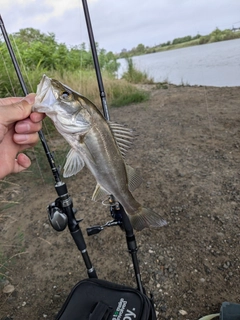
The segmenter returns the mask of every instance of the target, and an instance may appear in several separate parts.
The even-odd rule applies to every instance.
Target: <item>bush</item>
[[[149,79],[147,73],[137,70],[134,65],[133,62],[132,58],[126,58],[127,63],[128,67],[127,72],[124,73],[122,77],[124,79],[131,83],[137,84],[141,83],[147,84],[145,83],[151,84],[153,83],[153,79]]]
[[[122,82],[121,86],[117,85],[112,88],[112,93],[113,95],[111,101],[111,106],[116,107],[125,106],[134,103],[139,103],[145,101],[149,99],[149,93],[142,90],[140,90],[133,86],[126,83]]]

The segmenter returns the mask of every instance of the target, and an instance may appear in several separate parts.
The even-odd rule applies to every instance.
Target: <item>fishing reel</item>
[[[58,197],[55,201],[50,204],[47,208],[49,221],[54,230],[59,231],[59,232],[64,230],[68,224],[68,217],[64,210],[62,203],[62,200],[59,198]],[[76,214],[77,210],[73,208],[72,208],[74,215]],[[82,220],[80,220],[76,222],[80,222]]]
[[[123,231],[122,216],[122,211],[123,209],[121,205],[116,201],[115,201],[113,196],[110,196],[108,200],[110,207],[110,212],[113,219],[114,220],[109,221],[103,225],[98,225],[91,227],[87,228],[87,232],[88,236],[89,236],[100,233],[105,227],[120,226],[120,227]]]

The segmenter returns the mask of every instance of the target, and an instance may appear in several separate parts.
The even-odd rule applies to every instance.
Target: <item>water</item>
[[[162,82],[167,81],[173,84],[217,86],[219,87],[226,86],[240,86],[240,39],[234,39],[236,40],[231,40],[196,46],[161,52],[140,56],[133,57],[133,61],[136,68],[141,71],[146,72],[156,82]],[[126,72],[127,64],[125,59],[119,59],[121,66],[118,73],[119,78],[125,70]]]

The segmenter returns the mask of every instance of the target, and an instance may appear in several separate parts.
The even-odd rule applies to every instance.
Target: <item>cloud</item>
[[[240,0],[203,0],[199,1],[185,0],[153,0],[149,1],[143,0],[122,0],[118,1],[108,0],[87,0],[95,39],[99,43],[100,47],[109,51],[118,52],[123,48],[130,49],[141,43],[147,46],[152,46],[181,37],[188,35],[206,34],[212,31],[217,27],[221,29],[230,28],[235,21],[239,21],[240,4]],[[81,0],[27,0],[1,0],[1,13],[9,33],[17,32],[20,29],[30,27],[37,29],[45,33],[52,32],[56,34],[56,39],[69,45],[76,45],[84,42],[89,43],[86,29],[86,25]]]

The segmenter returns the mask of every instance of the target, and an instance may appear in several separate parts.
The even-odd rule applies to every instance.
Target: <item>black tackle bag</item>
[[[55,320],[156,320],[155,310],[154,309],[152,300],[136,289],[129,287],[113,283],[103,280],[93,278],[80,281],[72,290]]]

